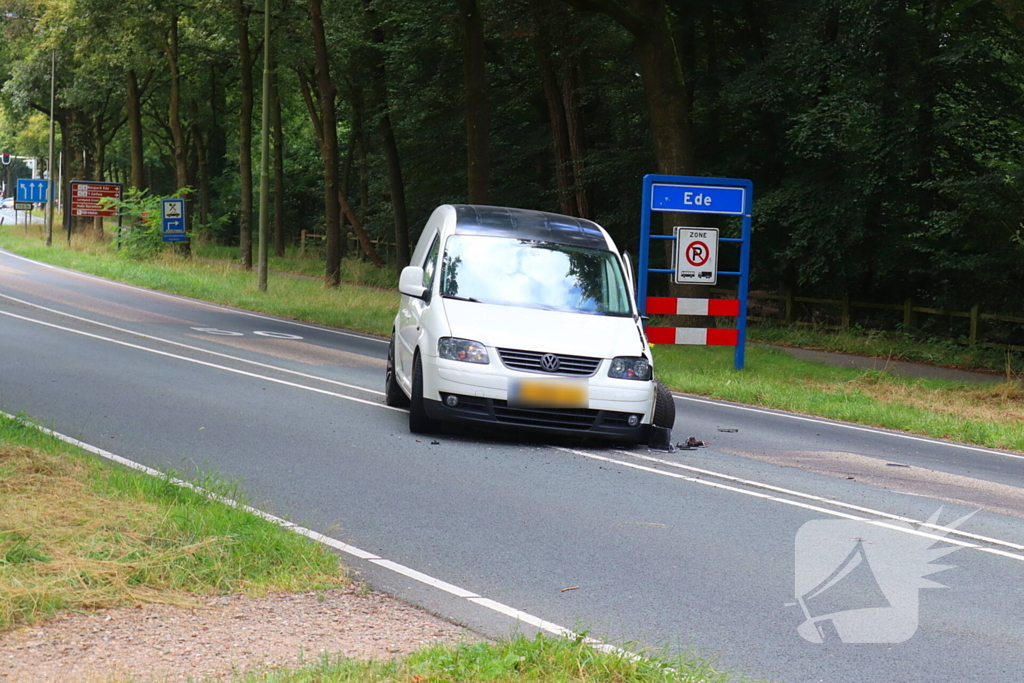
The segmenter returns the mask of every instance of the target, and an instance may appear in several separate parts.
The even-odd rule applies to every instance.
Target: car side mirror
[[[399,290],[401,294],[421,299],[425,298],[427,294],[427,288],[423,286],[424,271],[421,267],[413,266],[407,266],[402,271],[400,275],[399,286]]]

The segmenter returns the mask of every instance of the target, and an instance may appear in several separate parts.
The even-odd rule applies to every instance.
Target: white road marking
[[[1012,559],[1024,562],[1024,556],[1004,551],[983,548],[977,544],[941,535],[906,528],[883,521],[871,519],[819,506],[714,482],[694,476],[689,476],[612,458],[580,450],[562,447],[555,447],[559,450],[593,460],[670,478],[698,484],[751,497],[758,498],[841,518],[859,521],[905,533],[920,536],[970,549],[981,550]],[[870,511],[871,515],[880,514],[891,519],[895,516]],[[1016,544],[1000,541],[999,543],[1011,548]]]
[[[219,310],[304,328],[381,343],[388,344],[389,340],[363,334],[359,334],[328,327],[314,325],[267,315],[203,301],[182,296],[129,284],[33,260],[0,248],[0,253],[29,263],[38,266],[60,271],[64,273],[144,292]]]
[[[82,336],[162,356],[265,381],[290,387],[296,388],[384,409],[405,413],[407,410],[384,405],[380,403],[295,383],[204,361],[174,354],[70,328],[43,321],[33,319],[8,312],[0,311],[0,315],[3,315]]]
[[[378,395],[383,396],[384,392],[292,370],[194,346],[119,327],[25,301],[8,295],[0,294],[0,298],[4,298],[20,304],[72,319],[142,338],[230,360],[334,385]],[[216,328],[201,328],[191,327],[195,331],[208,332]],[[223,336],[245,336],[240,333],[228,333],[221,330]]]
[[[490,599],[413,569],[402,564],[385,559],[356,547],[249,506],[211,492],[184,480],[167,476],[159,471],[92,445],[54,431],[4,412],[0,411],[0,415],[37,429],[46,434],[98,456],[147,475],[159,478],[166,478],[169,482],[236,509],[243,510],[260,518],[342,552],[390,570],[434,588],[438,589],[556,636],[579,638],[596,649],[630,659],[637,659],[637,655],[617,647],[577,633],[569,629]]]
[[[874,428],[779,411],[775,411],[732,403],[677,394],[673,393],[675,399],[707,404],[732,409],[783,418],[864,432],[925,443],[950,447],[982,453],[1001,456],[1015,459],[1024,460],[1024,455],[1011,453],[988,448],[965,445],[957,443]]]

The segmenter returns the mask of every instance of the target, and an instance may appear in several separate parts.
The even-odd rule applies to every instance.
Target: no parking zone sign
[[[736,328],[713,329],[668,327],[648,327],[646,331],[650,343],[725,345],[736,346],[735,367],[740,370],[744,366],[753,187],[751,180],[684,176],[646,175],[643,185],[638,283],[638,303],[642,314],[736,316]],[[649,273],[669,274],[675,283],[714,285],[720,276],[733,276],[739,279],[736,299],[695,299],[656,297],[647,298]],[[722,215],[741,217],[740,238],[721,238],[718,228],[675,226],[671,235],[651,234],[652,216],[657,213]],[[650,268],[650,245],[654,240],[673,240],[672,268]],[[719,245],[739,245],[739,269],[718,271]]]

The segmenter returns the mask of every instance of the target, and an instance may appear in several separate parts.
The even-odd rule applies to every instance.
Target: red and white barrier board
[[[739,343],[739,329],[648,327],[645,331],[650,344],[698,345],[735,346]],[[703,315],[736,317],[740,315],[740,300],[693,299],[683,298],[648,297],[646,311],[651,314],[674,315]]]

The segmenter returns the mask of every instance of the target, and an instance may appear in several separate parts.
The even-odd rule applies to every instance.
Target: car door
[[[440,235],[436,233],[422,263],[416,265],[423,267],[423,285],[428,289],[424,299],[402,296],[397,332],[396,359],[400,381],[407,387],[411,386],[411,376],[414,353],[419,339],[423,313],[430,303],[434,277],[437,267],[440,249]]]

